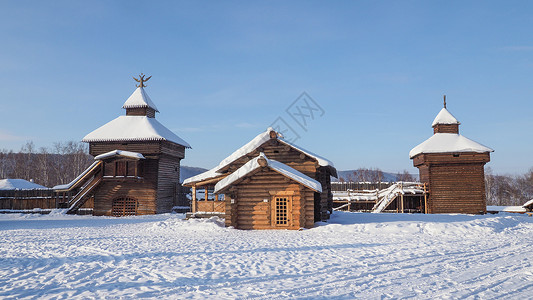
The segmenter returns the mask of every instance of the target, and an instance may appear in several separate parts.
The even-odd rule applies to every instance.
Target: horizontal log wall
[[[265,154],[267,158],[278,161],[287,165],[320,182],[323,190],[317,198],[314,209],[316,214],[315,219],[317,221],[329,219],[329,212],[332,208],[332,203],[333,199],[331,191],[331,181],[330,177],[331,173],[328,168],[319,166],[317,160],[275,139],[270,139],[264,143],[258,148],[247,155],[239,159],[226,168],[230,174],[250,160],[258,156],[261,152]]]
[[[429,178],[430,196],[428,206],[430,213],[467,213],[472,214],[485,213],[486,209],[485,188],[483,164],[479,164],[459,165],[451,164],[449,165],[434,165],[429,167]]]
[[[161,153],[161,142],[157,141],[152,141],[148,142],[93,142],[89,143],[89,154],[95,156],[115,150],[121,150],[134,152],[141,153],[146,156],[149,155],[157,155]]]
[[[104,178],[102,182],[96,189],[94,199],[94,206],[93,215],[111,215],[113,199],[123,197],[129,197],[139,200],[138,214],[155,214],[157,210],[156,198],[157,194],[158,165],[159,159],[146,159],[142,160],[143,168],[143,179],[125,178]]]
[[[311,228],[314,223],[314,209],[313,192],[307,188],[290,180],[276,172],[269,169],[265,169],[251,176],[249,181],[235,186],[234,204],[231,203],[232,199],[228,196],[226,200],[226,214],[229,218],[228,226],[233,226],[240,229],[298,229],[302,227]],[[289,226],[277,226],[272,224],[273,197],[280,192],[292,192],[292,209],[289,213]]]
[[[94,198],[94,206],[93,215],[104,215],[111,216],[112,210],[113,200],[119,198],[130,198],[138,200],[137,215],[156,214],[156,192],[155,185],[150,182],[141,182],[129,180],[120,181],[114,180],[105,180],[99,186]]]
[[[484,153],[462,152],[460,153],[446,153],[420,154],[413,158],[413,162],[414,166],[418,167],[421,181],[428,184],[429,189],[428,208],[428,213],[462,213],[477,214],[486,212],[486,200],[484,174],[484,165],[491,160],[489,153]]]

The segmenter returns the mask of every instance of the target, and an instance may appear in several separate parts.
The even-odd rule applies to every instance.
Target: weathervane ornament
[[[139,76],[139,79],[138,79],[135,77],[132,78],[137,82],[139,82],[139,85],[136,85],[136,87],[140,87],[142,88],[147,86],[143,83],[146,82],[153,76],[149,76],[149,77],[145,79],[145,76],[142,72]]]

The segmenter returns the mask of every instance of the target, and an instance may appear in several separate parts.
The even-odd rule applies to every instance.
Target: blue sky
[[[533,1],[143,1],[1,1],[0,6],[0,117],[0,149],[19,149],[29,139],[39,146],[48,146],[57,141],[80,140],[89,132],[124,113],[121,106],[135,88],[132,76],[142,72],[153,76],[146,90],[161,112],[156,118],[192,145],[181,164],[209,168],[264,130],[280,116],[301,136],[295,143],[333,161],[339,170],[363,167],[375,167],[394,172],[405,169],[416,172],[408,155],[409,150],[432,135],[431,122],[442,107],[442,95],[447,94],[448,108],[461,123],[461,134],[496,150],[489,165],[497,173],[521,173],[533,167],[531,156],[533,119]],[[323,115],[317,115],[302,129],[285,111],[305,91],[323,110]]]

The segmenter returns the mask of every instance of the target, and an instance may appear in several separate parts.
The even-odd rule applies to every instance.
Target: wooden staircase
[[[55,190],[58,193],[76,193],[72,198],[68,197],[66,201],[59,203],[59,208],[68,208],[67,214],[76,214],[77,212],[93,194],[94,189],[99,185],[103,178],[102,161],[96,161],[90,166],[79,176],[70,183]]]
[[[69,210],[68,208],[67,214],[75,214],[80,207],[90,198],[92,192],[99,184],[102,180],[101,172],[100,174],[95,174],[95,176],[82,187],[76,195],[76,196],[69,201],[68,204]]]

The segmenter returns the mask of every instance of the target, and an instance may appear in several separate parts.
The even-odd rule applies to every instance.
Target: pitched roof
[[[22,179],[1,179],[0,182],[0,190],[47,190],[50,188]]]
[[[218,173],[217,171],[217,167],[216,167],[209,170],[191,177],[187,178],[183,181],[183,184],[187,184],[189,183],[202,181],[215,178],[224,175],[223,173]]]
[[[254,151],[266,142],[270,140],[270,132],[275,130],[270,126],[267,130],[256,136],[256,137],[224,159],[215,167],[205,172],[184,180],[183,184],[207,180],[208,179],[215,178],[223,174],[223,169],[225,168],[242,157]],[[320,166],[328,167],[332,170],[333,176],[336,176],[336,170],[332,162],[322,157],[302,148],[283,139],[283,137],[278,135],[277,140],[310,157],[315,158]]]
[[[112,150],[112,151],[105,153],[99,155],[94,158],[96,160],[100,160],[105,159],[110,157],[119,156],[127,157],[137,159],[145,159],[145,157],[140,153],[128,151],[120,150]]]
[[[252,152],[270,139],[270,132],[275,130],[270,126],[267,130],[257,136],[249,142],[240,148],[235,151],[230,155],[220,162],[218,166],[216,167],[217,171],[222,169],[231,164],[240,158]],[[278,141],[279,141],[309,156],[317,160],[318,164],[321,166],[326,166],[334,168],[334,166],[332,162],[324,158],[302,148],[296,145],[284,140],[283,137],[278,135]]]
[[[432,124],[432,127],[438,124],[460,124],[460,123],[446,108],[442,108],[435,118]]]
[[[159,112],[157,108],[150,98],[147,94],[142,87],[138,87],[126,101],[124,104],[122,108],[126,109],[127,108],[139,108],[148,107],[153,109],[157,112]]]
[[[146,116],[133,116],[120,116],[86,135],[82,140],[84,142],[99,142],[122,141],[138,141],[161,140],[165,140],[179,144],[187,148],[191,148],[189,144],[160,123],[154,118],[150,118]]]
[[[443,153],[466,152],[475,152],[480,153],[489,152],[493,152],[494,150],[458,134],[452,133],[435,133],[434,135],[412,149],[409,154],[410,158],[412,158],[421,153]]]
[[[317,192],[322,192],[322,187],[319,182],[296,170],[289,166],[277,161],[268,159],[262,152],[257,157],[249,161],[230,175],[219,181],[215,186],[214,193],[217,193],[235,183],[241,179],[246,177],[262,167],[260,161],[260,160],[264,160],[266,166],[284,176],[289,178]]]

